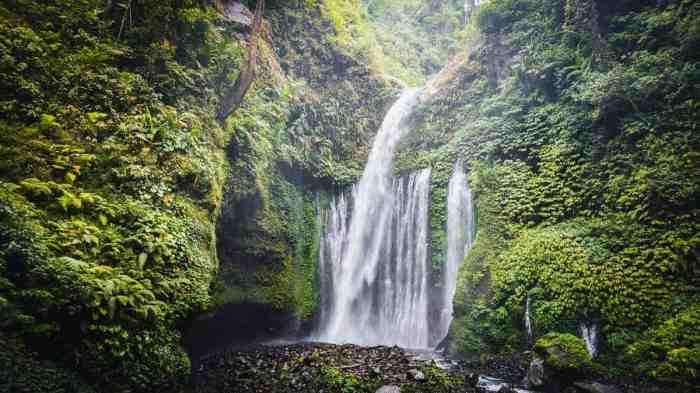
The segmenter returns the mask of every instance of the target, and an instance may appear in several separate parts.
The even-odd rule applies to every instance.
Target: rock
[[[223,9],[221,10],[224,16],[230,21],[238,23],[245,26],[251,26],[254,15],[244,4],[239,1],[223,1],[222,3]]]
[[[425,380],[425,376],[424,373],[416,369],[410,369],[407,374],[416,381],[421,382]]]
[[[379,388],[375,393],[400,393],[401,391],[400,387],[393,385],[387,385]]]
[[[524,382],[530,387],[538,387],[545,386],[548,390],[562,391],[567,387],[572,385],[574,381],[582,379],[586,372],[593,364],[584,342],[580,338],[570,334],[550,333],[537,340],[534,349],[535,353]]]
[[[544,385],[544,380],[545,376],[544,371],[544,362],[541,358],[535,357],[530,364],[524,381],[524,385],[529,388],[534,387],[540,387]]]
[[[610,385],[605,385],[597,382],[589,383],[577,382],[573,385],[579,392],[584,393],[621,393],[621,390],[614,386]]]
[[[479,375],[475,373],[469,373],[465,378],[465,383],[467,387],[473,388],[477,386],[479,381]]]

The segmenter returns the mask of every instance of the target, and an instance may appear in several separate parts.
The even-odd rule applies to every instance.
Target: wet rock
[[[498,393],[502,393],[509,392],[508,390],[512,386],[505,381],[500,379],[487,376],[480,375],[478,376],[477,391],[481,392]]]
[[[582,393],[621,393],[621,390],[614,386],[610,385],[605,385],[597,382],[589,383],[578,382],[574,383],[574,387],[578,390],[575,391]]]
[[[540,387],[544,385],[545,374],[544,373],[544,360],[540,358],[536,357],[531,361],[524,383],[525,387]]]
[[[421,382],[425,380],[425,376],[424,373],[416,369],[410,369],[407,374],[414,380],[420,382]]]
[[[400,391],[401,391],[399,387],[394,385],[385,385],[387,386],[383,386],[376,391],[376,393],[400,393]]]
[[[470,373],[465,376],[465,384],[467,387],[474,388],[478,385],[479,379],[479,375],[475,373]]]

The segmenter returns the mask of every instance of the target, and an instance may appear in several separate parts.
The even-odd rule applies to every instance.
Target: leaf
[[[67,172],[65,176],[65,181],[68,183],[73,184],[75,181],[77,177],[74,173],[70,172]]]
[[[138,257],[138,263],[139,269],[143,270],[144,267],[148,257],[148,254],[144,253],[140,253]]]
[[[69,193],[64,193],[61,197],[57,198],[57,201],[64,211],[68,212],[68,208],[71,204],[72,198],[67,194]]]

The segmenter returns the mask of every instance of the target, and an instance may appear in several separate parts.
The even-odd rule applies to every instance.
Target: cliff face
[[[273,4],[266,12],[259,52],[259,73],[241,108],[222,125],[215,120],[221,99],[235,82],[250,38],[249,13],[237,2],[164,1],[153,4],[90,1],[46,2],[19,0],[0,5],[2,131],[0,153],[0,310],[2,314],[3,376],[14,388],[41,391],[85,389],[94,383],[111,391],[163,389],[181,384],[190,372],[189,358],[182,350],[179,330],[185,321],[215,306],[243,302],[308,320],[315,306],[314,284],[316,223],[315,202],[328,190],[352,181],[362,166],[370,140],[382,116],[379,112],[397,89],[335,41],[337,34],[322,3]],[[33,377],[44,373],[57,375],[56,379]]]
[[[290,310],[301,320],[311,319],[317,303],[315,275],[318,252],[319,223],[318,212],[329,195],[353,182],[359,175],[369,152],[372,137],[381,123],[384,108],[393,100],[398,89],[360,58],[353,57],[352,52],[329,39],[336,33],[332,26],[323,16],[323,9],[298,6],[281,6],[270,10],[267,16],[270,28],[267,54],[275,65],[258,78],[254,87],[255,94],[231,120],[241,137],[229,145],[228,156],[232,171],[225,197],[225,207],[218,224],[221,270],[214,294],[219,303],[246,301],[269,303],[281,310]]]
[[[412,138],[406,142],[399,159],[401,168],[434,167],[433,262],[440,261],[445,207],[440,205],[450,167],[458,157],[469,161],[470,179],[478,205],[478,233],[476,243],[462,265],[455,302],[456,320],[451,329],[451,350],[464,356],[526,348],[524,323],[526,297],[530,298],[530,312],[536,338],[550,331],[578,333],[581,326],[599,327],[599,360],[616,370],[687,383],[694,380],[696,333],[681,332],[699,318],[697,307],[698,187],[694,179],[697,175],[697,94],[692,87],[698,82],[698,30],[689,21],[698,16],[698,5],[691,2],[611,4],[591,1],[491,1],[477,10],[472,18],[479,36],[472,36],[469,51],[460,57],[436,80]],[[660,338],[666,333],[678,338],[676,342]],[[625,364],[642,365],[636,370],[628,369]]]
[[[190,374],[190,360],[182,348],[181,330],[191,326],[195,335],[244,319],[239,332],[259,326],[278,327],[313,318],[317,305],[318,209],[359,177],[387,106],[403,86],[387,73],[420,84],[448,55],[452,59],[434,80],[396,159],[398,173],[432,166],[431,249],[434,278],[440,275],[444,263],[447,184],[456,160],[468,161],[478,212],[478,237],[460,272],[450,344],[451,353],[464,355],[520,350],[527,341],[522,324],[528,297],[535,338],[554,331],[576,333],[581,324],[599,327],[600,362],[622,373],[635,373],[692,385],[697,382],[700,311],[698,307],[698,167],[699,6],[695,1],[492,0],[471,11],[470,23],[462,28],[463,2],[373,0],[367,13],[360,0],[267,1],[258,49],[258,74],[239,109],[224,122],[216,121],[222,98],[231,90],[245,60],[253,14],[237,1],[55,1],[9,0],[0,4],[0,340],[0,380],[10,381],[10,391],[92,391],[94,385],[115,391],[153,391],[179,388]],[[248,314],[261,312],[266,318],[246,320]]]

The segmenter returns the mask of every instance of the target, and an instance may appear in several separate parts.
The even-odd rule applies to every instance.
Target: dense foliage
[[[406,145],[400,159],[404,168],[454,161],[457,155],[470,162],[472,186],[477,197],[479,230],[476,243],[461,270],[456,301],[457,320],[452,330],[452,350],[470,356],[485,351],[523,348],[526,342],[523,323],[526,298],[529,294],[536,337],[552,331],[577,333],[580,323],[599,324],[603,333],[601,360],[621,371],[628,365],[641,364],[641,368],[624,370],[689,384],[697,382],[697,318],[691,307],[697,302],[699,233],[698,136],[699,30],[700,4],[693,1],[603,3],[590,0],[544,1],[494,0],[481,7],[471,20],[479,36],[470,38],[468,53],[447,69],[441,89],[421,111],[417,133]],[[433,208],[433,219],[441,219],[442,210]],[[429,151],[416,153],[421,147],[429,147]]]
[[[2,109],[0,145],[0,310],[7,342],[43,350],[38,353],[19,349],[11,355],[19,365],[51,359],[60,367],[80,369],[81,378],[117,390],[157,390],[183,382],[190,371],[190,361],[182,349],[178,327],[187,319],[212,305],[210,284],[219,269],[218,247],[221,252],[221,272],[213,285],[214,303],[251,299],[292,310],[301,318],[309,318],[315,306],[314,277],[317,250],[316,189],[353,181],[366,153],[366,145],[382,114],[365,109],[365,126],[359,127],[338,114],[359,107],[360,96],[345,94],[361,85],[382,107],[393,88],[341,51],[334,37],[341,37],[316,3],[270,9],[268,34],[279,34],[279,46],[262,43],[259,76],[242,108],[223,126],[215,121],[219,99],[234,83],[246,44],[246,26],[227,18],[200,1],[166,1],[155,4],[85,0],[54,2],[11,0],[0,5],[0,105]],[[307,42],[317,43],[325,57],[356,64],[359,71],[338,76],[335,87],[325,85],[329,66],[320,55],[315,70],[293,53],[302,53]],[[315,20],[316,26],[303,41],[281,29],[302,29],[306,20]],[[245,258],[230,258],[229,248],[258,262],[248,270]],[[62,387],[34,386],[35,391],[69,391],[72,382]],[[25,379],[22,368],[12,368],[13,380]],[[231,238],[227,226],[230,219],[237,223]],[[284,25],[296,15],[304,16],[295,24]]]
[[[2,107],[0,169],[0,305],[3,318],[3,331],[26,340],[37,348],[51,348],[51,352],[40,355],[80,368],[85,378],[133,388],[178,384],[189,372],[189,359],[181,348],[175,324],[209,304],[209,282],[217,264],[212,248],[214,240],[214,220],[220,207],[225,168],[223,150],[227,135],[213,120],[215,93],[203,85],[235,70],[239,49],[214,27],[213,15],[192,2],[162,2],[156,7],[106,7],[96,1],[55,2],[8,1],[0,9],[0,45],[2,49]],[[170,21],[167,25],[150,23],[155,17]],[[211,68],[199,67],[198,62],[210,62]]]
[[[389,75],[417,84],[451,60],[430,85],[415,119],[415,131],[401,143],[397,172],[432,166],[431,253],[436,286],[444,259],[447,185],[456,160],[467,161],[478,210],[478,237],[460,272],[449,349],[466,357],[525,348],[524,315],[528,297],[535,338],[568,346],[582,323],[599,325],[602,338],[599,361],[614,371],[687,386],[700,384],[700,266],[700,129],[700,5],[697,1],[491,0],[473,12],[466,27],[461,1],[310,0],[268,2],[260,48],[258,76],[240,109],[223,124],[215,121],[220,98],[234,85],[250,37],[247,25],[227,18],[218,1],[5,0],[0,2],[0,333],[2,391],[92,391],[91,384],[117,391],[152,391],[178,388],[190,374],[190,360],[182,348],[179,330],[189,318],[222,303],[246,301],[271,304],[302,319],[312,319],[317,303],[316,263],[320,228],[319,213],[330,197],[358,179],[384,112],[402,84]],[[331,367],[319,370],[319,386],[342,391],[374,389]],[[450,384],[437,372],[428,374],[429,384]]]

